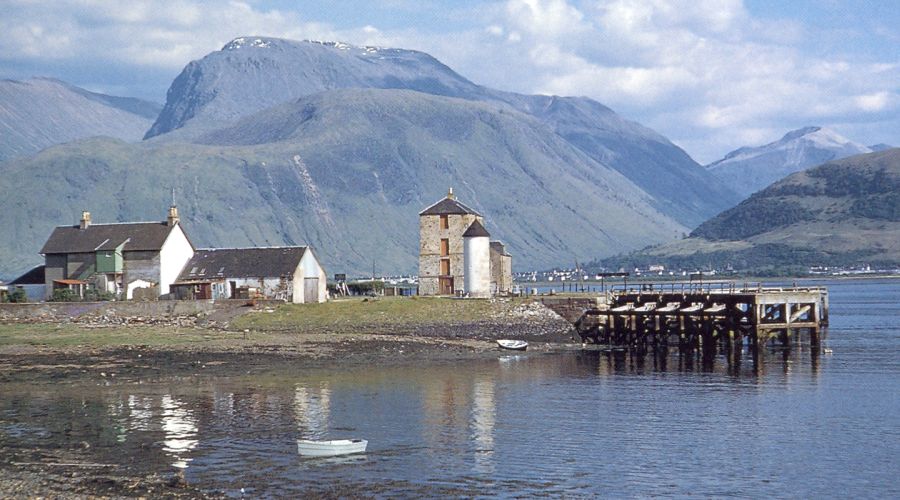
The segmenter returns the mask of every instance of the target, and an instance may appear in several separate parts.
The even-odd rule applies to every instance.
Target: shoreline
[[[338,363],[348,366],[443,362],[496,356],[506,352],[498,348],[496,339],[509,338],[529,341],[529,351],[545,352],[576,343],[573,326],[540,303],[527,299],[469,302],[446,299],[412,301],[408,299],[369,301],[364,299],[317,306],[267,305],[242,310],[236,315],[233,303],[213,312],[163,318],[115,316],[115,307],[73,317],[57,316],[50,318],[0,321],[0,383],[27,382],[60,382],[71,377],[104,379],[178,376],[195,374],[222,375],[265,369],[284,363],[311,369],[333,367]],[[443,317],[433,317],[435,308],[452,309]],[[229,317],[227,324],[212,318]],[[346,312],[349,320],[336,313]]]

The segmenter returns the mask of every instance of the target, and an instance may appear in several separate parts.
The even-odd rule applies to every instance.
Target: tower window
[[[449,229],[449,219],[448,215],[440,215],[440,229]]]
[[[440,240],[440,255],[443,256],[449,256],[449,239],[445,238]]]

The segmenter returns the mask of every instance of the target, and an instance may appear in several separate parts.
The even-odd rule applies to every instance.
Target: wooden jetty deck
[[[823,287],[785,287],[779,288],[730,284],[702,287],[669,284],[661,286],[644,285],[641,289],[614,291],[593,299],[565,299],[545,300],[545,304],[572,321],[583,342],[641,350],[677,346],[683,349],[715,350],[717,346],[729,348],[746,344],[754,347],[770,343],[778,343],[787,348],[805,332],[813,345],[818,346],[822,332],[828,321],[828,291]]]

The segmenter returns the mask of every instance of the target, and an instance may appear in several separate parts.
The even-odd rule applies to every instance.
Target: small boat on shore
[[[347,439],[343,440],[318,441],[308,440],[297,440],[298,453],[303,456],[310,456],[321,457],[343,455],[358,453],[362,453],[366,451],[367,441],[360,439]]]
[[[496,341],[500,348],[509,350],[524,351],[527,349],[528,345],[527,341],[519,340],[504,339],[500,339]]]

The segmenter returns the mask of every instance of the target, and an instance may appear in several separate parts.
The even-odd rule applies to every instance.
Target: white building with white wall
[[[188,299],[263,298],[281,300],[294,303],[316,303],[326,301],[326,273],[309,246],[284,246],[280,247],[265,247],[210,249],[198,249],[173,283],[173,293],[176,298]]]

